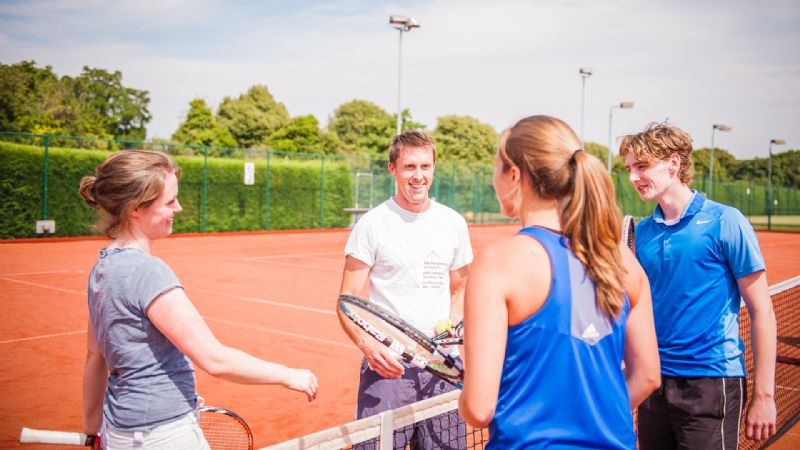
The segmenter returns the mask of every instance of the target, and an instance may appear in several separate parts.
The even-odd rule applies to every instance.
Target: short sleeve
[[[175,288],[182,288],[180,281],[170,267],[159,258],[152,257],[148,259],[146,263],[141,265],[136,272],[131,278],[130,282],[130,294],[129,298],[136,302],[136,307],[140,309],[143,314],[152,302],[161,295]]]
[[[459,215],[457,215],[457,235],[458,243],[455,251],[453,260],[450,266],[451,271],[459,269],[471,263],[473,259],[473,253],[467,225],[465,220]]]
[[[372,230],[367,220],[363,217],[354,226],[349,237],[344,250],[345,256],[351,256],[371,267],[375,264],[375,251],[374,244],[375,240],[372,234]]]
[[[759,247],[756,235],[752,226],[736,208],[730,208],[725,214],[721,222],[721,231],[720,235],[722,250],[729,267],[736,279],[740,278],[765,269],[764,259]]]

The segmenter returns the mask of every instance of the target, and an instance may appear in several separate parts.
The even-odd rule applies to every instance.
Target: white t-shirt
[[[372,302],[397,315],[430,336],[437,321],[450,316],[450,285],[449,272],[471,263],[473,256],[466,222],[460,214],[448,207],[431,200],[430,209],[421,213],[415,213],[405,210],[391,198],[363,215],[354,227],[345,248],[345,255],[349,255],[370,266],[369,283],[369,295]]]

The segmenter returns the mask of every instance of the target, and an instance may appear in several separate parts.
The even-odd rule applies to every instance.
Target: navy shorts
[[[715,449],[736,450],[739,445],[739,431],[743,406],[747,400],[744,378],[691,378],[662,376],[662,386],[650,395],[638,408],[638,427],[639,449],[644,450],[701,449]]]
[[[454,386],[438,378],[426,371],[402,362],[406,372],[400,379],[386,379],[370,369],[364,359],[361,368],[356,418],[361,419],[454,390]],[[419,449],[466,449],[466,424],[456,411],[452,411],[395,431],[393,448],[405,448],[407,443],[412,450]],[[377,449],[378,445],[374,440],[366,443],[354,445],[352,449],[365,450]]]

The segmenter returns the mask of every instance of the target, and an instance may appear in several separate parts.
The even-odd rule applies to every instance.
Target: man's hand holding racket
[[[404,374],[405,370],[404,366],[400,364],[398,360],[400,356],[393,352],[387,347],[376,342],[365,341],[361,349],[370,368],[384,378],[399,378]]]

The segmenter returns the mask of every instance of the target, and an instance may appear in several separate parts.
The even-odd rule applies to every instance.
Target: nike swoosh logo
[[[714,221],[713,220],[713,219],[711,220],[699,220],[695,223],[699,225],[700,225]]]

